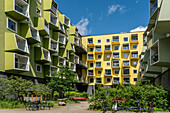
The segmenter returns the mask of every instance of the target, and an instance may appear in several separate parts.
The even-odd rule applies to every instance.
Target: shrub
[[[86,92],[79,92],[71,91],[67,91],[64,95],[66,96],[64,97],[71,99],[73,97],[84,97],[88,98],[89,94]]]
[[[54,91],[54,99],[56,102],[59,96],[59,93],[56,91]]]

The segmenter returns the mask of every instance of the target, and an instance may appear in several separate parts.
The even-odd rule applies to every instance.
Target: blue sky
[[[91,35],[102,34],[117,33],[135,31],[141,31],[146,29],[149,19],[149,0],[56,0],[59,10],[68,17],[70,18],[72,24],[75,25],[79,28],[79,32],[83,35]]]

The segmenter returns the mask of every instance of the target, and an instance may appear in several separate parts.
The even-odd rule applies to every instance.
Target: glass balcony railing
[[[64,44],[64,38],[59,38],[59,42]]]
[[[113,58],[119,58],[119,55],[113,55]]]
[[[95,59],[92,57],[88,57],[88,59]]]
[[[15,10],[16,10],[21,13],[25,15],[27,15],[26,12],[27,11],[23,9],[25,8],[23,8],[17,4],[15,4]]]
[[[55,25],[57,25],[57,19],[50,18],[52,19],[50,20],[52,24],[53,23]]]
[[[124,80],[123,83],[130,83],[130,80]]]
[[[101,64],[96,64],[96,67],[101,67]]]
[[[130,48],[128,47],[123,47],[123,50],[128,50]]]
[[[96,48],[95,51],[101,51],[101,48]]]
[[[32,32],[31,33],[32,37],[37,40],[39,40],[38,35],[36,33]]]
[[[57,45],[55,44],[51,44],[51,49],[53,50],[57,50]]]
[[[107,51],[111,50],[111,48],[105,48],[106,52]]]
[[[119,83],[119,80],[113,80],[113,83]]]
[[[130,65],[128,61],[127,63],[123,63],[123,66],[129,66]]]
[[[19,62],[15,62],[15,68],[19,69],[23,69],[26,70],[27,68],[28,63],[27,65],[27,63]]]
[[[111,72],[106,72],[105,75],[111,75]]]
[[[18,48],[24,51],[25,51],[26,47],[25,45],[18,42],[17,43]]]
[[[88,41],[88,44],[93,44],[93,41]]]
[[[155,0],[154,4],[153,5],[150,10],[150,15],[151,17],[157,8],[158,6],[158,4],[157,0]]]
[[[131,41],[138,41],[138,38],[132,38]]]
[[[113,63],[113,67],[119,67],[119,63]]]
[[[49,32],[49,29],[47,25],[45,25],[44,28],[47,33]]]
[[[131,58],[138,58],[138,54],[133,54],[132,53]]]
[[[65,25],[69,26],[69,21],[65,20],[64,24],[65,22]]]
[[[54,7],[52,3],[51,10],[54,11],[56,14],[57,8],[55,6]]]
[[[119,42],[119,39],[113,39],[113,42]]]

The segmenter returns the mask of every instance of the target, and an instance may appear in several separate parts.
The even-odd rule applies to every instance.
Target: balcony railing
[[[96,67],[101,67],[101,64],[96,64]]]
[[[31,33],[32,37],[37,40],[39,40],[38,35],[36,33],[32,32]]]
[[[119,83],[119,80],[113,80],[113,83]]]
[[[26,47],[25,45],[18,42],[17,43],[18,48],[24,51],[25,51]]]
[[[113,55],[113,58],[119,58],[119,55]]]
[[[27,10],[25,10],[20,6],[17,4],[15,4],[15,10],[16,10],[21,13],[27,16],[26,11]]]
[[[150,15],[151,17],[157,8],[158,6],[158,4],[157,0],[155,0],[154,4],[153,5],[150,10]]]
[[[123,63],[123,66],[129,66],[130,64],[128,61],[127,63]]]
[[[111,50],[111,48],[105,48],[106,52],[107,51]]]
[[[113,63],[113,67],[119,67],[119,63]]]
[[[111,72],[106,72],[105,75],[111,75]]]
[[[131,41],[138,41],[138,38],[132,38]]]
[[[80,64],[86,67],[87,67],[87,64],[86,63],[82,63],[84,62],[80,60],[79,63]]]
[[[113,42],[119,42],[119,39],[113,39]]]
[[[128,47],[123,47],[123,50],[128,50],[130,48]]]
[[[88,41],[88,44],[93,44],[93,41]]]
[[[45,25],[44,28],[47,33],[49,32],[49,30],[47,25]]]
[[[65,44],[64,41],[65,41],[64,38],[59,38],[59,42]]]
[[[53,50],[57,50],[57,45],[55,44],[51,44],[51,49]]]
[[[138,54],[133,54],[132,53],[131,58],[138,58]]]
[[[95,48],[95,51],[101,51],[101,48]]]
[[[93,59],[91,60],[95,59],[92,57],[88,57],[88,59]]]
[[[123,83],[130,83],[130,80],[124,80]]]
[[[51,10],[54,11],[56,13],[57,10],[53,5],[52,3]]]
[[[27,63],[19,62],[15,62],[15,68],[19,69],[23,69],[26,70],[28,66],[28,64]]]
[[[53,23],[55,25],[57,25],[57,19],[50,18],[52,19],[50,20],[52,24]]]

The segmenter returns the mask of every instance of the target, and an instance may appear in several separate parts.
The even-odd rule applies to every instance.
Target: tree
[[[52,90],[52,96],[54,92],[54,91],[58,91],[58,92],[62,91],[60,92],[71,91],[75,89],[72,87],[73,83],[77,82],[76,81],[75,79],[76,75],[73,71],[70,70],[68,66],[62,66],[61,68],[60,66],[60,71],[58,72],[53,73],[54,75],[54,77],[50,78],[48,81],[48,85]]]
[[[10,94],[12,91],[12,85],[11,85],[9,80],[4,78],[0,78],[0,98],[5,97],[9,95],[10,95]]]

